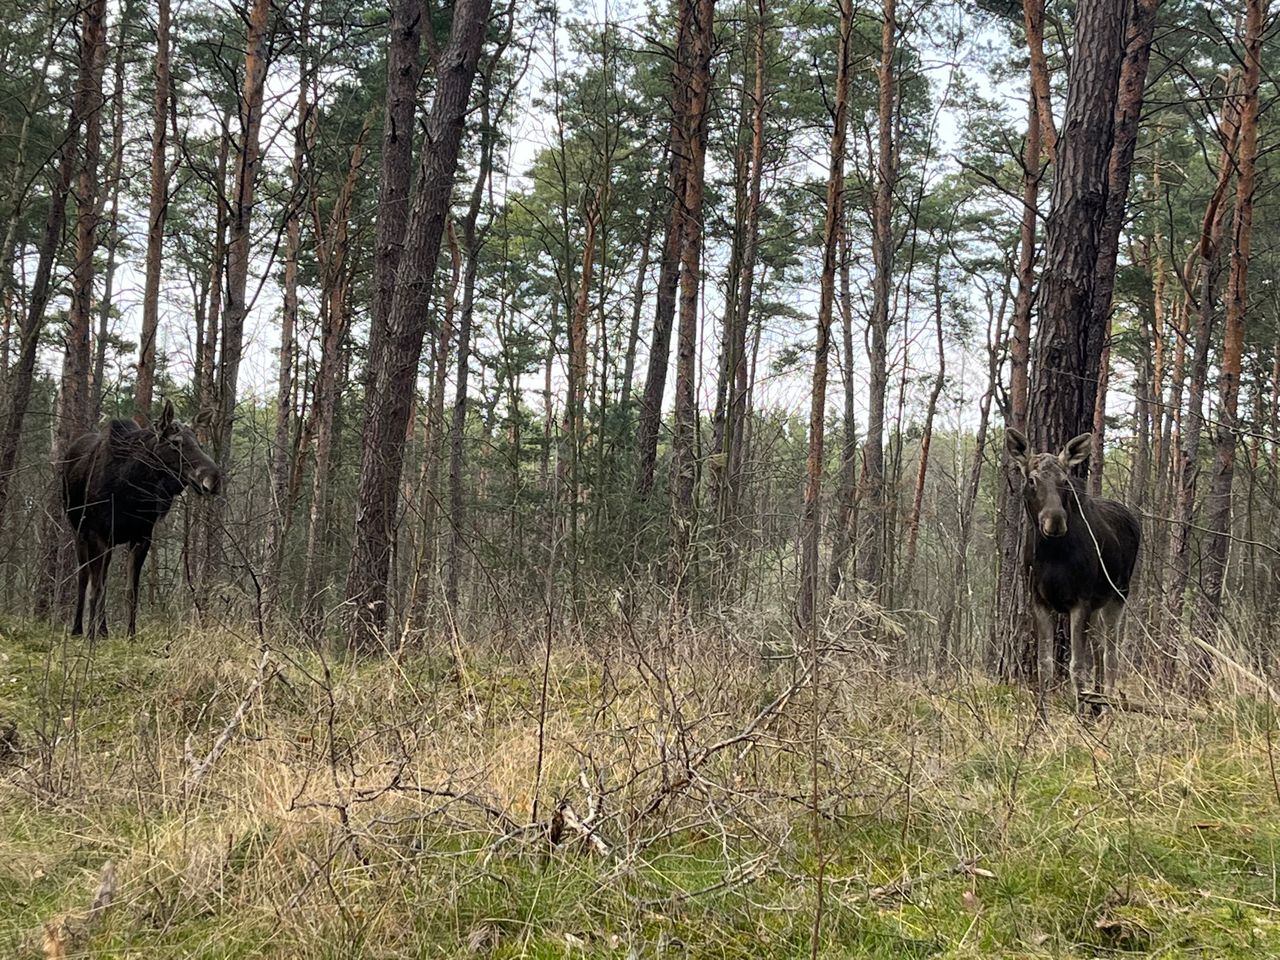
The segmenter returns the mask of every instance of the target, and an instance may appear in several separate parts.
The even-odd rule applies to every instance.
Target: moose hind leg
[[[1100,638],[1098,660],[1100,665],[1098,683],[1102,693],[1109,696],[1115,689],[1118,667],[1118,650],[1121,621],[1125,612],[1124,602],[1116,600],[1108,604],[1098,612],[1097,616]]]
[[[1047,722],[1047,698],[1049,688],[1053,681],[1054,665],[1054,612],[1036,601],[1032,603],[1037,645],[1037,681],[1038,709],[1042,722]]]
[[[104,603],[105,585],[105,572],[107,549],[101,543],[95,540],[90,545],[90,557],[88,563],[88,579],[89,583],[85,614],[87,619],[89,636],[94,639],[105,634],[105,611],[100,605]]]
[[[98,635],[105,638],[108,634],[106,605],[108,575],[112,554],[112,546],[108,544],[103,547],[95,601],[97,619],[96,620]]]
[[[85,541],[77,537],[76,542],[77,564],[77,598],[74,619],[71,634],[76,635],[82,635],[85,605],[90,576],[90,550]]]
[[[1069,671],[1078,713],[1082,708],[1082,695],[1085,689],[1086,676],[1089,671],[1088,655],[1088,629],[1089,611],[1083,606],[1075,606],[1070,613],[1070,633],[1071,651]]]

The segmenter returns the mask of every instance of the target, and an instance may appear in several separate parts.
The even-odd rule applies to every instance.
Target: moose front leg
[[[1048,723],[1048,710],[1047,703],[1048,691],[1053,681],[1054,667],[1054,638],[1055,620],[1053,610],[1034,600],[1032,605],[1037,644],[1037,682],[1038,710],[1042,723]]]

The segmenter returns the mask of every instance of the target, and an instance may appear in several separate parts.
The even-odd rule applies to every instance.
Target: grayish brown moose
[[[1031,453],[1026,436],[1014,429],[1007,430],[1007,449],[1021,471],[1023,500],[1028,514],[1026,558],[1037,639],[1037,680],[1041,716],[1045,716],[1047,691],[1054,674],[1054,614],[1069,615],[1071,644],[1070,673],[1078,711],[1081,707],[1087,674],[1091,671],[1097,692],[1107,695],[1115,683],[1117,628],[1127,598],[1140,544],[1140,521],[1130,508],[1113,500],[1091,497],[1070,470],[1089,457],[1091,434],[1085,433],[1069,441],[1060,453]]]
[[[113,547],[127,544],[130,553],[128,635],[135,634],[140,573],[150,548],[155,524],[167,514],[174,500],[188,485],[206,497],[218,494],[222,477],[216,463],[202,450],[192,429],[176,421],[172,403],[166,400],[161,417],[153,424],[142,414],[133,421],[113,419],[104,431],[82,435],[70,444],[59,459],[63,504],[76,541],[78,569],[78,594],[72,634],[83,633],[87,595],[90,636],[106,636],[105,584]]]

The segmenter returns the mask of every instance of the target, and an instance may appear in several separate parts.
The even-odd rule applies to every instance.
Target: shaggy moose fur
[[[175,421],[172,404],[166,401],[161,418],[153,425],[140,415],[138,421],[112,420],[105,431],[83,435],[67,446],[59,461],[64,508],[76,540],[78,568],[78,594],[72,634],[83,633],[86,597],[88,593],[90,634],[106,636],[105,583],[113,546],[128,545],[130,553],[129,590],[129,636],[135,634],[140,572],[149,550],[155,524],[167,514],[174,500],[187,485],[210,497],[219,491],[222,476],[215,462],[202,450],[191,428]]]
[[[1070,673],[1078,705],[1091,666],[1096,689],[1106,694],[1115,679],[1116,627],[1126,601],[1140,545],[1140,521],[1130,509],[1117,501],[1090,497],[1069,469],[1089,457],[1091,433],[1073,438],[1059,454],[1030,453],[1026,437],[1015,429],[1007,430],[1007,448],[1022,474],[1022,494],[1028,517],[1026,555],[1037,635],[1038,682],[1042,712],[1054,669],[1054,614],[1069,614],[1071,642]]]

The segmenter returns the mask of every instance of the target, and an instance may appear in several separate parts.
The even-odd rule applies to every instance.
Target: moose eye
[[[1030,475],[1027,479],[1027,485],[1030,489],[1034,489],[1037,487],[1038,483],[1037,479],[1034,475]]]

